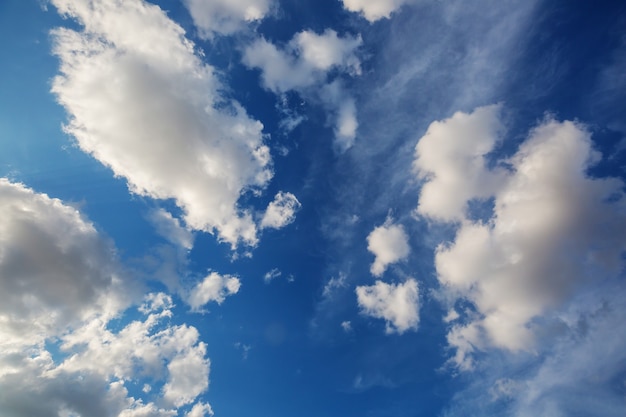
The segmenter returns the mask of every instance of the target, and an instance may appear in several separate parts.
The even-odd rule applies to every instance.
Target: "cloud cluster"
[[[384,319],[386,323],[386,332],[401,334],[409,330],[416,330],[419,323],[419,294],[417,281],[413,279],[409,279],[401,284],[388,284],[378,280],[373,286],[357,286],[356,291],[358,304],[363,314],[376,318]]]
[[[408,237],[402,225],[393,224],[389,218],[384,224],[375,228],[367,237],[368,246],[368,250],[375,255],[375,260],[371,267],[371,272],[374,276],[379,277],[383,274],[389,265],[407,258],[410,252],[410,248],[408,242]]]
[[[257,229],[252,212],[238,206],[239,197],[246,191],[264,189],[273,175],[269,150],[264,143],[261,123],[250,118],[238,103],[227,99],[219,92],[224,89],[211,67],[203,63],[194,50],[193,44],[185,38],[183,29],[168,18],[160,8],[140,0],[117,1],[53,0],[59,12],[77,20],[84,28],[80,31],[64,28],[53,30],[54,52],[61,61],[60,73],[54,80],[52,90],[69,115],[69,122],[64,129],[75,138],[79,147],[113,170],[115,175],[126,179],[131,192],[157,199],[173,199],[183,211],[186,225],[193,229],[217,233],[220,240],[230,243],[234,248],[240,241],[250,246],[258,243]]]
[[[351,147],[356,136],[357,122],[355,101],[345,90],[339,80],[329,81],[329,72],[337,71],[351,75],[357,75],[361,73],[360,61],[356,54],[357,49],[362,45],[361,36],[349,36],[341,37],[331,28],[320,34],[307,30],[297,33],[282,49],[264,39],[258,39],[244,50],[243,63],[250,68],[260,68],[263,87],[279,95],[292,90],[307,96],[312,96],[321,101],[334,118],[335,130],[335,143],[338,150],[344,151]]]
[[[359,13],[365,17],[370,23],[384,18],[389,18],[392,12],[396,11],[405,4],[409,4],[415,0],[342,0],[344,8],[350,11]]]
[[[195,25],[198,29],[200,37],[207,39],[211,39],[215,34],[228,35],[232,34],[245,28],[246,24],[263,19],[270,11],[274,0],[185,0],[184,3],[190,13]]]
[[[142,319],[131,322],[118,332],[109,331],[107,320],[95,319],[61,337],[60,352],[67,354],[67,358],[57,363],[50,352],[40,345],[35,345],[26,351],[3,352],[0,356],[0,411],[3,416],[14,417],[60,415],[86,415],[98,417],[118,416],[123,417],[155,417],[176,416],[181,406],[194,403],[198,395],[208,388],[209,361],[205,356],[207,346],[197,340],[199,335],[196,329],[185,325],[177,326],[164,325],[163,318],[171,317],[171,299],[170,304],[156,310],[144,309],[145,315]],[[161,386],[147,401],[130,396],[126,385],[136,383],[139,378]],[[143,389],[147,397],[150,389]]]
[[[118,262],[113,244],[101,237],[95,227],[75,209],[43,194],[36,193],[23,185],[0,179],[0,283],[0,414],[9,417],[68,415],[151,417],[175,416],[181,406],[191,404],[208,388],[209,361],[206,357],[206,347],[193,327],[169,324],[173,306],[171,297],[161,293],[148,295],[139,309],[140,317],[116,330],[112,320],[122,319],[128,306],[136,301],[138,292]],[[161,387],[143,399],[131,396],[126,385],[140,380]]]
[[[514,351],[531,349],[534,345],[536,319],[551,309],[558,307],[588,285],[596,284],[620,272],[625,244],[626,220],[622,181],[611,178],[600,179],[588,177],[587,170],[600,156],[592,148],[590,134],[583,126],[572,122],[559,122],[549,118],[532,130],[515,155],[503,162],[504,167],[489,169],[485,156],[496,142],[498,107],[479,108],[471,114],[457,114],[450,119],[432,124],[416,150],[416,165],[427,182],[422,191],[418,211],[426,216],[460,223],[454,242],[438,246],[435,262],[439,281],[452,306],[456,300],[470,301],[473,311],[463,311],[459,320],[454,321],[447,340],[457,350],[454,360],[460,368],[469,369],[472,365],[472,352],[493,347]],[[493,214],[485,221],[469,219],[467,208],[468,201],[493,199]],[[468,174],[459,177],[459,166]],[[472,127],[467,130],[458,128],[463,125]],[[483,180],[486,188],[478,187]]]

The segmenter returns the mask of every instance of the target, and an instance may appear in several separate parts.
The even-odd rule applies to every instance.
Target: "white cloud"
[[[499,121],[500,105],[480,107],[470,114],[458,112],[448,119],[431,123],[426,133],[419,141],[415,150],[416,157],[414,165],[420,179],[427,180],[421,191],[418,209],[418,213],[440,221],[459,221],[464,218],[468,200],[476,198],[489,198],[502,185],[504,173],[498,170],[492,171],[486,169],[485,155],[491,151],[498,140],[498,135],[504,129]]]
[[[198,403],[193,406],[193,407],[186,415],[186,417],[209,417],[214,415],[214,413],[209,403]]]
[[[263,86],[279,95],[292,90],[304,95],[311,95],[320,100],[332,116],[335,127],[335,146],[339,152],[343,152],[353,145],[358,125],[355,100],[349,95],[337,80],[332,81],[328,80],[328,73],[334,69],[350,75],[357,75],[361,73],[360,61],[356,54],[357,49],[361,46],[362,40],[360,36],[353,37],[349,36],[341,37],[333,30],[329,29],[320,35],[310,31],[299,32],[281,49],[264,39],[259,39],[246,48],[243,59],[244,64],[251,68],[260,68]],[[300,120],[289,115],[289,121]]]
[[[210,39],[216,34],[229,35],[241,30],[250,22],[261,20],[270,12],[273,2],[272,0],[184,0],[184,4],[188,9],[198,30],[201,37],[206,39]]]
[[[120,331],[111,330],[111,320],[123,318],[122,311],[134,300],[136,292],[117,260],[113,245],[101,237],[94,226],[75,209],[43,194],[38,194],[22,185],[0,178],[0,370],[0,414],[9,417],[42,417],[52,415],[87,415],[97,417],[171,417],[177,415],[178,406],[190,403],[208,387],[209,360],[205,358],[206,348],[195,328],[184,325],[172,326],[164,324],[164,319],[171,317],[172,298],[162,293],[148,295],[138,310],[144,317],[126,324]],[[164,389],[160,393],[144,390],[145,396],[160,397],[159,404],[130,397],[123,383],[140,379],[156,383],[165,382]],[[48,342],[59,349],[54,355],[48,350]]]
[[[211,272],[188,293],[186,302],[191,306],[192,310],[196,311],[200,310],[203,306],[210,302],[215,302],[220,304],[224,301],[226,297],[235,294],[239,291],[241,285],[240,281],[237,277],[228,275],[221,275],[215,272]]]
[[[409,279],[401,284],[388,284],[378,280],[373,286],[357,286],[356,291],[358,304],[363,314],[376,318],[384,319],[386,322],[386,332],[401,334],[409,330],[416,330],[419,322],[419,297],[417,281],[413,279]]]
[[[408,242],[408,237],[402,225],[394,225],[389,218],[384,224],[375,228],[367,237],[368,246],[368,250],[375,255],[375,260],[370,270],[373,275],[379,277],[383,274],[389,265],[407,258],[410,252],[410,248]]]
[[[250,245],[257,244],[257,229],[251,212],[238,206],[239,197],[247,190],[264,188],[272,176],[270,151],[263,141],[262,124],[249,118],[240,105],[221,96],[222,86],[214,74],[213,68],[203,63],[195,53],[193,44],[185,38],[183,29],[168,18],[162,10],[141,0],[91,2],[76,0],[54,0],[53,4],[64,14],[76,19],[85,28],[80,32],[64,28],[53,30],[54,52],[61,61],[60,74],[54,80],[52,90],[71,117],[65,130],[75,138],[79,147],[113,170],[116,176],[125,177],[132,192],[158,199],[173,199],[183,211],[185,224],[192,229],[218,233],[220,239],[234,246],[240,242]]]
[[[614,417],[622,416],[624,408],[624,362],[626,358],[626,332],[622,324],[626,308],[623,282],[618,278],[594,286],[581,293],[554,314],[546,314],[542,319],[551,325],[532,355],[517,355],[514,360],[502,360],[500,355],[487,356],[481,363],[481,372],[475,374],[470,385],[456,395],[446,415],[452,417],[480,414],[497,415],[509,415],[517,417],[536,416],[600,415]]]
[[[344,87],[337,79],[321,88],[320,93],[321,99],[334,120],[335,126],[334,130],[335,136],[335,140],[334,144],[337,151],[341,153],[352,147],[354,144],[358,127],[356,103],[354,99],[345,91]]]
[[[344,151],[353,146],[356,136],[356,132],[358,127],[358,123],[356,115],[356,105],[354,99],[348,98],[341,103],[338,109],[337,123],[335,132],[337,144],[341,151]]]
[[[260,228],[270,228],[279,229],[291,223],[295,220],[295,213],[301,208],[301,204],[293,194],[286,192],[278,192],[273,201],[269,203],[260,224]]]
[[[409,4],[415,0],[342,0],[344,8],[350,11],[362,14],[368,21],[373,22],[383,18],[387,18],[395,11],[405,4]]]
[[[347,333],[351,332],[352,330],[352,328],[351,321],[343,321],[341,324],[342,329]]]
[[[193,242],[194,238],[192,232],[181,225],[179,219],[173,217],[170,213],[163,209],[153,210],[149,215],[149,218],[156,228],[157,233],[158,233],[173,244],[189,250],[193,247]]]
[[[325,299],[332,297],[335,292],[339,289],[346,288],[347,286],[347,274],[341,273],[336,277],[332,277],[326,284],[323,289],[323,293],[322,294]]]
[[[163,389],[163,399],[176,407],[180,407],[184,405],[192,403],[196,398],[199,395],[207,389],[209,382],[209,362],[205,357],[206,351],[206,347],[204,343],[198,343],[194,348],[188,349],[174,357],[167,365],[168,374],[168,380]]]
[[[445,219],[462,221],[454,241],[437,249],[435,264],[439,281],[450,300],[463,299],[472,303],[477,313],[465,317],[465,324],[454,324],[448,336],[449,343],[457,349],[454,361],[463,369],[472,368],[472,351],[496,347],[514,351],[532,349],[535,340],[534,319],[559,306],[582,288],[618,272],[621,267],[621,255],[626,247],[623,239],[626,229],[623,183],[616,179],[595,179],[587,176],[587,168],[600,157],[591,147],[590,133],[582,126],[571,122],[560,122],[548,119],[535,128],[513,157],[506,161],[511,170],[489,171],[482,157],[495,142],[496,138],[476,140],[477,150],[465,144],[465,138],[471,131],[455,136],[458,143],[456,161],[471,161],[465,185],[460,178],[456,178],[454,187],[441,186],[436,190],[431,188],[426,198],[450,203],[442,207],[455,207]],[[473,222],[467,218],[461,209],[470,199],[494,197],[493,217],[487,222]],[[491,107],[460,117],[480,131],[485,112],[493,112]],[[491,195],[478,188],[476,178],[490,178],[490,174],[499,176],[498,186],[487,187]],[[446,131],[445,123],[457,124],[459,114],[441,123],[438,129]],[[443,147],[454,147],[453,135],[440,142]],[[451,192],[460,192],[462,198],[447,196]],[[429,158],[428,154],[419,152],[422,158]],[[435,175],[431,181],[437,182],[439,177]],[[476,124],[469,119],[480,119]]]
[[[126,297],[134,291],[128,286],[122,292],[122,270],[116,259],[115,249],[112,244],[101,237],[93,225],[75,209],[43,194],[38,194],[22,185],[0,178],[0,284],[0,346],[37,343],[49,335],[59,334],[68,326],[75,325],[96,315],[114,316],[128,301]]]
[[[283,93],[290,90],[300,90],[325,81],[327,72],[331,69],[336,68],[346,72],[356,74],[360,74],[360,62],[355,54],[356,50],[362,43],[361,38],[347,36],[342,38],[333,30],[329,29],[320,35],[310,31],[298,32],[282,50],[264,39],[258,39],[244,50],[243,63],[251,68],[259,68],[262,72],[263,85],[268,89],[276,93]]]
[[[9,417],[42,417],[52,415],[81,415],[99,417],[117,416],[124,417],[172,417],[178,414],[177,407],[192,403],[208,386],[209,360],[205,357],[206,347],[199,339],[199,334],[195,328],[184,325],[172,326],[165,323],[171,316],[172,299],[162,294],[151,294],[140,311],[145,314],[116,332],[112,330],[107,317],[99,316],[79,327],[66,329],[66,333],[60,336],[60,363],[56,363],[51,354],[37,340],[27,349],[12,351],[0,348],[0,399],[0,414]],[[160,393],[144,389],[145,399],[137,399],[130,396],[125,386],[128,381],[148,380],[155,383],[166,382]]]
[[[268,284],[273,280],[281,276],[282,274],[280,270],[276,268],[274,268],[266,273],[265,275],[264,273],[264,281],[267,285]]]

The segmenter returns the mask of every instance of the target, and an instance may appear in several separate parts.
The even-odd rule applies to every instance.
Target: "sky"
[[[1,0],[0,5],[0,412],[3,417],[289,417],[624,416],[626,405],[626,99],[626,5],[623,1],[513,0]]]

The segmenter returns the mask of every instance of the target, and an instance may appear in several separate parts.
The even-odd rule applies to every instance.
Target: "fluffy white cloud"
[[[532,355],[519,355],[513,360],[503,362],[500,355],[488,356],[481,364],[481,373],[476,373],[472,383],[457,395],[446,415],[452,417],[481,414],[486,415],[508,415],[517,417],[536,416],[600,415],[614,417],[622,416],[624,408],[624,362],[626,358],[626,330],[622,324],[626,308],[625,288],[619,278],[594,286],[570,301],[566,307],[543,318],[552,325],[543,335],[545,339],[537,346]]]
[[[422,188],[417,211],[421,214],[442,221],[461,221],[465,216],[467,201],[476,198],[490,198],[502,183],[504,174],[501,170],[486,170],[485,155],[491,151],[498,140],[498,135],[503,129],[499,119],[500,106],[494,105],[479,108],[470,114],[458,112],[446,120],[433,122],[416,146],[414,167],[418,173],[419,178],[427,181]]]
[[[329,29],[320,35],[310,31],[304,31],[297,33],[289,43],[281,50],[271,43],[264,39],[258,39],[244,50],[243,63],[251,68],[259,68],[262,72],[262,80],[265,87],[276,93],[281,93],[291,90],[300,90],[325,81],[327,71],[333,68],[356,74],[360,73],[360,61],[355,54],[356,50],[362,43],[361,38],[348,36],[342,38],[333,30]]]
[[[215,33],[226,35],[232,34],[244,28],[247,23],[263,19],[270,11],[272,4],[272,0],[184,0],[184,3],[188,9],[197,28],[201,37],[208,39],[212,38]]]
[[[408,242],[408,237],[402,225],[394,225],[389,218],[384,224],[375,228],[367,237],[368,246],[368,250],[375,255],[375,260],[370,270],[373,275],[378,277],[382,275],[390,264],[394,263],[407,258],[410,252],[410,248]]]
[[[401,334],[409,330],[416,330],[419,323],[419,297],[417,280],[409,279],[401,284],[388,284],[378,280],[373,286],[357,286],[356,291],[358,304],[363,314],[376,318],[384,319],[386,322],[386,332]]]
[[[75,209],[43,194],[38,194],[22,185],[0,178],[0,273],[0,346],[26,343],[30,344],[43,340],[46,336],[60,333],[69,325],[74,325],[95,315],[113,316],[126,302],[122,290],[121,268],[117,262],[114,246],[99,235],[94,226]]]
[[[202,403],[198,403],[193,406],[193,407],[186,415],[186,417],[209,417],[214,415],[212,408],[209,404]]]
[[[195,328],[184,325],[172,326],[165,323],[171,316],[171,298],[163,294],[151,294],[140,309],[143,317],[129,323],[119,331],[111,331],[107,317],[100,316],[60,336],[60,363],[56,363],[51,354],[40,344],[35,343],[28,349],[9,351],[0,348],[0,409],[2,416],[15,417],[61,415],[80,415],[100,417],[116,416],[123,417],[172,417],[178,415],[177,407],[191,403],[208,387],[209,361],[205,356],[206,347],[199,339],[199,334]],[[124,384],[137,381],[141,378],[156,384],[165,382],[161,390],[149,395],[150,390],[144,390],[147,400],[130,397]]]
[[[405,4],[413,2],[415,0],[341,0],[345,9],[362,14],[368,21],[373,22],[382,18],[388,18],[391,14],[393,12]]]
[[[250,189],[263,189],[272,176],[269,148],[264,144],[261,123],[250,119],[238,103],[227,100],[218,93],[224,88],[214,75],[213,68],[203,63],[195,53],[193,44],[185,38],[183,29],[168,18],[160,8],[140,0],[116,1],[54,0],[53,4],[64,14],[77,20],[84,28],[79,32],[64,28],[53,30],[54,52],[61,61],[60,74],[55,78],[52,89],[70,117],[66,130],[75,138],[79,147],[113,170],[116,176],[125,177],[132,192],[158,199],[173,199],[183,211],[186,225],[193,229],[218,233],[220,239],[234,246],[241,241],[249,245],[257,244],[257,228],[249,210],[241,209],[237,203],[241,194]]]
[[[295,213],[301,208],[301,204],[293,194],[286,192],[279,192],[268,206],[261,221],[260,226],[262,228],[270,228],[279,229],[291,223],[295,220]]]
[[[315,95],[331,114],[335,125],[335,146],[340,153],[353,146],[358,126],[355,101],[345,90],[337,80],[329,82],[328,77],[329,71],[335,69],[351,75],[357,75],[361,73],[360,60],[355,53],[362,43],[361,36],[352,36],[339,37],[335,31],[329,29],[320,35],[310,31],[298,32],[282,50],[264,39],[259,39],[246,48],[243,59],[244,64],[251,68],[260,68],[263,85],[268,89],[278,94],[293,90],[305,95]]]
[[[180,353],[167,364],[168,380],[163,389],[163,399],[169,403],[177,407],[192,403],[196,398],[199,395],[207,389],[209,382],[209,361],[205,358],[206,350],[204,343],[199,343],[194,347],[189,349],[183,353]]]
[[[236,277],[228,275],[221,275],[215,272],[212,272],[195,286],[190,292],[187,297],[187,303],[191,306],[192,310],[196,311],[200,310],[203,306],[212,301],[221,304],[227,296],[235,294],[239,291],[241,285],[240,280]]]
[[[454,360],[462,369],[472,367],[472,351],[493,346],[514,351],[534,347],[533,320],[552,308],[556,308],[587,285],[597,282],[620,271],[625,242],[626,223],[623,183],[616,179],[597,179],[588,177],[587,168],[600,157],[591,147],[590,133],[582,126],[571,122],[559,122],[548,119],[533,130],[514,156],[506,161],[510,169],[490,173],[481,157],[490,150],[486,145],[495,143],[495,138],[476,140],[477,151],[464,143],[467,132],[456,137],[459,144],[457,151],[466,151],[467,159],[462,156],[444,162],[440,172],[452,161],[473,160],[464,184],[455,179],[455,186],[430,189],[427,199],[449,202],[455,208],[448,220],[461,218],[461,225],[453,242],[439,247],[436,254],[436,270],[444,291],[451,300],[464,299],[472,303],[477,312],[465,316],[465,324],[454,324],[448,336],[449,343],[458,349]],[[493,216],[486,222],[468,220],[460,209],[472,199],[494,198]],[[476,178],[490,178],[490,174],[500,176],[496,186],[486,183],[491,195],[477,188]],[[477,118],[479,128],[486,112],[494,111],[488,107],[460,118]],[[445,195],[457,189],[466,189],[461,198]],[[456,116],[439,124],[440,129],[447,123],[456,124],[460,117]],[[450,147],[449,141],[441,140],[442,147]],[[419,157],[429,159],[421,148]],[[435,175],[431,181],[437,182],[439,177]]]

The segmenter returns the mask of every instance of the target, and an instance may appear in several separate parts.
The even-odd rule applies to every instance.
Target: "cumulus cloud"
[[[11,182],[6,179],[0,179],[0,291],[0,345],[30,343],[43,340],[47,335],[58,334],[67,326],[77,324],[95,315],[102,314],[112,317],[127,302],[126,291],[122,291],[122,270],[118,263],[113,245],[101,237],[94,226],[75,209],[64,204],[59,200],[37,193],[21,184]]]
[[[380,277],[385,271],[389,265],[407,258],[410,252],[410,248],[408,242],[408,237],[402,225],[393,224],[390,218],[384,224],[375,228],[367,237],[368,246],[368,250],[375,255],[375,260],[370,269],[371,273],[375,276]]]
[[[206,39],[210,39],[216,34],[229,35],[241,30],[249,23],[263,19],[270,12],[273,2],[272,0],[185,0],[184,3],[188,9],[201,37]]]
[[[514,351],[532,349],[535,337],[533,320],[568,300],[578,291],[620,271],[625,244],[626,220],[622,181],[613,178],[599,179],[587,176],[588,167],[600,158],[592,148],[590,134],[583,125],[547,119],[533,130],[514,156],[507,160],[508,170],[489,170],[481,156],[489,151],[488,145],[496,142],[495,138],[477,140],[475,150],[464,142],[467,133],[456,136],[457,152],[465,150],[466,155],[450,159],[435,157],[442,165],[437,172],[446,172],[447,164],[471,160],[465,185],[454,178],[454,187],[441,186],[438,190],[432,189],[419,197],[446,202],[442,207],[455,207],[445,219],[460,219],[461,223],[453,243],[440,245],[436,252],[435,267],[444,291],[451,300],[467,300],[475,307],[475,313],[465,314],[463,324],[454,323],[448,335],[448,342],[457,349],[454,360],[460,368],[469,369],[472,365],[472,352],[493,347]],[[494,198],[493,216],[487,221],[471,221],[462,210],[471,199],[487,198]],[[476,178],[491,178],[498,175],[499,180],[487,184],[490,194],[476,188]],[[460,118],[478,119],[478,126],[484,126],[481,120],[494,109],[486,108]],[[458,115],[439,124],[438,129],[442,130],[447,123],[454,125],[460,120]],[[467,190],[452,198],[446,194],[457,189]],[[422,148],[418,145],[419,158],[429,158]],[[448,140],[441,140],[443,148],[450,146]],[[439,177],[434,174],[432,181],[437,182]],[[495,131],[485,130],[484,135]]]
[[[261,221],[260,226],[262,228],[270,228],[279,229],[291,223],[295,220],[295,213],[301,208],[301,204],[293,194],[286,192],[279,192],[268,206]]]
[[[426,181],[421,190],[417,213],[441,221],[460,221],[465,217],[468,201],[477,198],[490,198],[503,181],[504,173],[500,170],[487,170],[485,155],[491,151],[498,140],[503,127],[499,119],[500,106],[493,105],[479,108],[470,114],[458,112],[446,120],[433,122],[416,146],[414,166],[419,178]]]
[[[351,75],[359,75],[361,71],[360,61],[356,54],[357,49],[362,45],[361,36],[349,36],[341,37],[333,30],[329,29],[321,34],[306,30],[298,33],[281,49],[264,39],[258,39],[244,50],[243,63],[249,67],[260,69],[262,82],[265,88],[279,95],[292,90],[304,95],[312,95],[322,102],[331,115],[335,126],[335,146],[341,153],[351,147],[354,142],[358,125],[355,101],[345,90],[338,80],[330,81],[328,75],[332,69]]]
[[[378,280],[373,286],[357,286],[356,291],[358,304],[363,314],[376,318],[384,319],[386,323],[386,332],[401,334],[409,330],[416,330],[419,323],[419,297],[417,280],[409,279],[401,284],[388,284]]]
[[[117,1],[53,0],[60,13],[78,21],[84,28],[80,31],[60,27],[53,31],[54,53],[60,60],[60,73],[54,80],[52,90],[70,116],[65,130],[75,138],[78,147],[112,169],[116,176],[125,178],[132,192],[157,199],[173,199],[183,211],[185,224],[192,229],[218,233],[219,239],[235,246],[241,241],[250,246],[258,243],[257,230],[251,211],[237,206],[241,194],[251,189],[262,190],[273,176],[269,148],[264,143],[261,123],[250,118],[237,102],[227,100],[220,92],[224,89],[211,67],[203,63],[194,50],[194,45],[184,37],[184,30],[168,18],[160,8],[140,0]]]
[[[383,18],[387,18],[395,11],[405,4],[409,4],[415,0],[342,0],[344,8],[350,11],[362,14],[368,21],[373,22]]]
[[[187,303],[191,306],[192,310],[197,311],[210,302],[215,302],[220,304],[224,301],[226,297],[237,293],[240,289],[241,283],[237,277],[229,275],[221,275],[215,272],[212,272],[193,288],[187,296]]]

